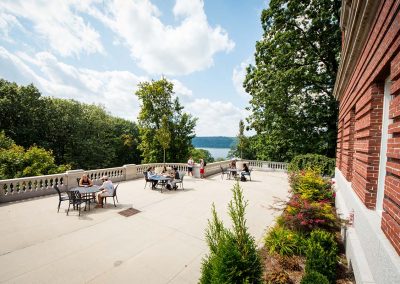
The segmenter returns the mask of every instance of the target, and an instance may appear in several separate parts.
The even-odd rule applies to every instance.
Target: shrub
[[[210,251],[209,255],[204,258],[202,263],[200,283],[262,283],[262,269],[260,257],[258,254],[254,239],[247,231],[245,215],[245,209],[247,205],[243,198],[242,191],[238,183],[233,187],[233,198],[229,204],[229,214],[232,220],[233,226],[232,230],[226,229],[223,225],[222,221],[218,218],[214,205],[212,209],[212,220],[209,220],[206,234],[206,238]]]
[[[290,182],[293,193],[301,195],[303,199],[314,201],[328,200],[333,203],[335,194],[332,187],[332,183],[328,180],[323,178],[316,170],[305,170],[300,172],[294,172],[290,174]]]
[[[304,155],[299,155],[293,158],[289,164],[288,168],[290,172],[303,170],[306,169],[311,169],[318,170],[322,175],[327,176],[333,176],[335,167],[335,158],[329,158],[325,156],[316,154],[306,154]]]
[[[338,251],[337,244],[334,238],[333,234],[320,230],[316,230],[310,233],[310,238],[308,244],[306,256],[306,264],[305,269],[306,273],[313,271],[319,272],[327,278],[333,284],[336,278],[337,255]]]
[[[339,222],[334,211],[332,206],[329,202],[325,201],[320,201],[316,202],[303,199],[299,194],[294,194],[289,201],[285,210],[282,215],[286,226],[291,229],[297,231],[309,232],[317,228],[322,228],[330,230],[337,228]]]
[[[289,256],[294,255],[302,255],[305,251],[305,240],[301,234],[285,228],[280,226],[274,226],[268,233],[265,238],[265,245],[269,252],[270,253],[276,253],[282,256],[285,255]]]
[[[301,284],[329,284],[329,281],[326,276],[325,276],[318,272],[314,271],[313,271],[306,272],[301,281]]]

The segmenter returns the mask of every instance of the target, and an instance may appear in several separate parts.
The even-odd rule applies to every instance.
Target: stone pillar
[[[199,164],[195,164],[193,167],[193,177],[198,178],[200,178],[200,166]]]
[[[131,180],[136,178],[137,172],[137,168],[135,164],[128,164],[123,166],[125,169],[125,180]]]
[[[67,190],[78,186],[77,179],[77,178],[81,178],[81,177],[84,172],[84,170],[80,169],[76,170],[70,170],[66,172],[66,184],[64,179],[64,184],[66,187],[65,189]]]

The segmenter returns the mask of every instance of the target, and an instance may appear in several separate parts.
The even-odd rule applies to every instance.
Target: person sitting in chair
[[[157,180],[154,180],[151,178],[158,175],[155,173],[154,167],[149,167],[147,170],[147,177],[152,183],[152,188],[153,190],[156,186],[158,182]]]
[[[170,174],[171,179],[167,181],[167,189],[177,189],[176,180],[180,179],[179,173],[177,168],[175,167],[174,167]]]
[[[93,186],[93,181],[90,179],[89,178],[87,174],[85,172],[80,179],[79,182],[79,186],[82,187],[84,186],[88,187]]]
[[[112,181],[108,179],[108,176],[104,176],[100,179],[103,180],[103,184],[102,185],[99,189],[100,189],[100,191],[97,196],[98,198],[98,204],[95,208],[99,208],[103,207],[103,201],[104,197],[113,196],[114,192],[114,187]]]
[[[249,171],[250,172],[248,167],[246,163],[244,163],[243,166],[241,173],[241,180],[244,181],[246,180],[245,175],[249,175]]]
[[[232,175],[234,176],[232,177],[236,177],[237,173],[236,168],[236,161],[237,160],[233,159],[230,164],[229,168],[232,169],[231,174]],[[233,171],[234,170],[236,171]]]

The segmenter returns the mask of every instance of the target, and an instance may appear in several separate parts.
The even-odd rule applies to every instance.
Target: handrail
[[[21,200],[55,193],[54,186],[57,185],[61,191],[64,191],[77,186],[79,178],[85,173],[92,179],[95,184],[100,184],[102,176],[106,175],[114,182],[130,180],[144,177],[143,174],[149,167],[160,167],[165,166],[178,168],[178,171],[187,171],[187,163],[148,163],[150,164],[130,165],[125,165],[121,167],[98,169],[83,171],[85,170],[72,170],[65,173],[28,177],[0,180],[0,203]],[[250,168],[261,171],[287,171],[287,163],[279,162],[251,160],[241,160],[237,163],[247,163]],[[206,164],[205,175],[208,176],[221,172],[221,167],[226,169],[232,161],[226,160]],[[194,164],[194,171],[195,177],[199,177],[200,164]]]

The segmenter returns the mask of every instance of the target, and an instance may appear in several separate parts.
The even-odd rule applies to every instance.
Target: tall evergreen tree
[[[341,36],[339,28],[339,16],[340,0],[271,0],[268,9],[264,10],[261,17],[262,25],[264,32],[262,39],[256,43],[255,65],[248,67],[244,87],[251,96],[250,107],[252,114],[249,118],[250,125],[257,133],[252,146],[256,149],[258,159],[263,159],[281,161],[289,161],[294,155],[314,152],[332,157],[335,155],[336,139],[337,103],[332,94],[337,71],[340,49]]]

